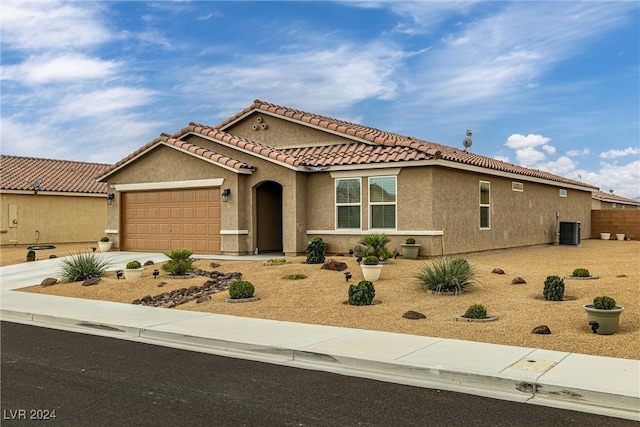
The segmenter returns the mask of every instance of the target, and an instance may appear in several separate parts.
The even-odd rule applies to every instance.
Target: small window
[[[391,177],[373,177],[369,178],[369,193],[370,215],[370,229],[381,229],[385,228],[396,229],[396,176]]]
[[[336,218],[336,229],[357,229],[361,228],[360,217],[361,219],[361,181],[359,177],[354,179],[337,179],[335,190]]]
[[[512,182],[512,190],[514,191],[523,192],[524,188],[524,187],[523,183],[519,182]]]
[[[562,197],[567,197],[567,190],[565,189],[560,189],[559,192],[559,196]]]
[[[480,181],[479,195],[480,201],[480,229],[490,229],[490,182]]]

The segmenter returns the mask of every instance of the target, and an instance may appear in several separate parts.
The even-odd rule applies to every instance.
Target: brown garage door
[[[196,253],[221,253],[220,236],[220,188],[203,189],[167,190],[159,191],[127,192],[122,195],[123,250],[161,252],[173,249],[187,248]]]

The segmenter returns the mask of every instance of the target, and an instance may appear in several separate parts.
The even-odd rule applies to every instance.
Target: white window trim
[[[559,197],[564,197],[564,198],[568,197],[568,191],[565,189],[559,189]]]
[[[397,176],[390,176],[388,175],[384,176],[376,176],[375,178],[394,178],[394,186],[395,202],[371,202],[371,185],[370,183],[371,179],[368,180],[368,222],[370,231],[378,231],[383,232],[388,230],[393,231],[397,230],[398,217],[397,214]],[[392,204],[394,205],[395,215],[395,226],[392,228],[372,228],[372,206],[389,205]]]
[[[480,181],[478,189],[479,189],[479,209],[480,215],[478,219],[479,221],[479,230],[487,230],[491,229],[491,187],[489,181]],[[482,185],[486,183],[489,187],[489,203],[485,204],[481,203],[482,195]],[[488,208],[488,226],[483,228],[480,222],[482,217],[481,212],[483,207]]]
[[[347,178],[338,178],[334,180],[334,215],[335,219],[334,228],[336,230],[345,230],[362,231],[362,177],[349,177]],[[359,203],[337,203],[337,192],[338,182],[344,180],[352,180],[354,179],[358,180],[360,192]],[[338,208],[343,206],[359,206],[360,210],[360,226],[356,228],[339,228],[338,213]]]

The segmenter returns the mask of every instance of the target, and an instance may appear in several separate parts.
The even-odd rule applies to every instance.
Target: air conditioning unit
[[[573,222],[560,222],[559,237],[559,245],[580,245],[581,233],[581,224],[578,220]]]

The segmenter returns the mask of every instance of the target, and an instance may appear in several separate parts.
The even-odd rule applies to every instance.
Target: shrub
[[[269,259],[265,262],[274,263],[286,263],[286,259],[284,258],[272,258],[270,259]]]
[[[255,290],[254,286],[251,282],[243,280],[235,280],[230,284],[229,288],[229,292],[230,298],[234,299],[238,299],[249,298],[253,297]]]
[[[575,269],[572,274],[573,277],[589,277],[590,275],[589,271],[587,269],[583,268],[577,268],[579,269]]]
[[[377,265],[379,264],[379,260],[377,257],[373,256],[368,256],[363,260],[363,264],[366,265]]]
[[[98,254],[92,253],[76,253],[78,254],[63,258],[62,258],[60,275],[62,280],[72,282],[85,280],[89,278],[103,276],[110,265],[109,261]]]
[[[610,310],[614,308],[615,308],[616,304],[615,300],[613,298],[606,296],[598,296],[600,297],[595,297],[593,301],[594,308],[599,309]]]
[[[31,262],[36,260],[36,252],[33,250],[29,250],[27,254],[26,259],[27,262]]]
[[[364,236],[358,243],[366,246],[363,252],[363,256],[374,256],[378,258],[384,260],[393,257],[394,253],[389,250],[386,246],[390,241],[390,239],[386,234],[380,233],[373,233]]]
[[[487,317],[487,311],[484,305],[480,304],[472,304],[467,310],[463,316],[463,317],[467,318],[478,319],[483,319]]]
[[[460,258],[452,260],[445,257],[433,261],[433,265],[425,264],[414,277],[418,280],[418,284],[435,293],[452,292],[456,294],[460,293],[474,281],[477,275],[476,270],[465,260]]]
[[[325,258],[326,244],[321,237],[317,237],[312,240],[308,245],[306,250],[307,258],[306,262],[309,264],[316,264],[325,263]]]
[[[142,267],[140,262],[136,260],[132,261],[127,263],[125,268],[128,269],[138,269]]]
[[[411,244],[411,245],[416,243],[416,242],[415,238],[410,237],[408,238],[407,238],[405,243],[407,244]]]
[[[350,285],[348,291],[348,296],[349,304],[359,306],[367,305],[371,305],[375,295],[375,291],[373,283],[369,281],[363,280],[356,285]]]
[[[562,301],[564,296],[564,282],[559,276],[555,275],[551,275],[546,278],[544,285],[543,296],[545,300],[556,301]]]
[[[284,277],[285,279],[292,280],[298,280],[305,279],[307,276],[303,274],[291,274],[289,275]]]
[[[109,237],[105,236],[103,237],[101,237],[100,242],[108,242],[110,241]]]
[[[164,253],[170,260],[162,266],[163,270],[170,274],[178,276],[185,275],[189,271],[193,269],[194,260],[190,258],[193,253],[190,249],[177,249],[171,250]]]

